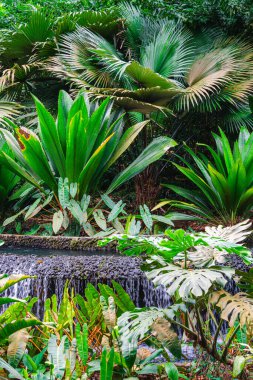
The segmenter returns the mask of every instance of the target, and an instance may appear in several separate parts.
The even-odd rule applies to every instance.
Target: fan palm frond
[[[71,78],[76,77],[76,73],[80,79],[90,85],[101,86],[116,85],[116,81],[122,78],[125,69],[128,64],[129,63],[124,61],[122,55],[116,50],[114,46],[101,36],[97,35],[86,28],[78,27],[76,31],[68,35],[64,36],[59,44],[59,53],[55,59],[53,59],[49,65],[50,69],[57,75],[62,75],[68,79]]]
[[[124,2],[119,5],[119,11],[121,15],[125,21],[125,27],[123,39],[125,45],[127,49],[127,54],[128,59],[138,59],[140,50],[140,47],[142,43],[142,38],[144,38],[145,33],[143,33],[145,28],[146,32],[146,39],[148,32],[151,29],[147,26],[149,19],[145,19],[142,14],[141,10],[128,2]],[[146,27],[143,26],[146,24]]]
[[[73,90],[83,88],[91,95],[102,97],[108,95],[112,96],[117,104],[128,110],[144,112],[165,109],[172,110],[175,116],[181,119],[190,114],[202,114],[215,112],[219,125],[226,125],[231,128],[237,128],[240,124],[250,126],[252,122],[247,99],[253,94],[253,56],[251,44],[239,38],[232,37],[228,38],[218,31],[202,33],[202,37],[195,38],[180,25],[165,19],[161,20],[153,17],[144,15],[139,8],[123,2],[119,9],[119,14],[123,21],[123,28],[113,41],[107,39],[99,33],[99,29],[90,30],[93,24],[99,25],[104,22],[111,22],[117,15],[113,13],[101,20],[101,13],[84,13],[81,18],[85,27],[78,27],[75,31],[63,36],[58,43],[58,55],[49,61],[48,70],[61,79],[65,79],[72,84]]]
[[[1,124],[5,124],[5,118],[12,119],[20,114],[22,107],[21,105],[15,102],[10,101],[7,99],[2,98],[1,100],[0,98],[0,122]]]
[[[242,125],[250,129],[253,129],[253,115],[251,110],[248,104],[241,104],[239,103],[235,106],[231,106],[223,107],[221,112],[217,113],[217,122],[219,126],[224,128],[224,127],[230,130],[231,131],[239,131]]]
[[[42,10],[35,9],[32,13],[28,23],[19,27],[18,31],[25,35],[29,41],[33,43],[36,42],[40,41],[41,42],[45,41],[53,36],[52,25],[50,18],[46,16],[45,12],[41,11]]]
[[[159,28],[153,35],[147,43],[144,42],[141,47],[140,58],[140,62],[143,66],[151,69],[155,72],[167,78],[171,77],[175,79],[180,79],[183,73],[187,71],[193,60],[193,46],[191,34],[183,29],[181,25],[165,19],[165,20],[158,22]]]
[[[85,27],[94,32],[99,34],[104,37],[111,38],[118,32],[121,20],[119,17],[118,12],[114,9],[108,9],[106,10],[95,11],[93,10],[86,10],[75,14],[76,24],[82,27]]]
[[[39,10],[35,10],[31,15],[28,23],[24,25],[19,26],[14,32],[8,32],[1,41],[2,45],[1,63],[2,62],[8,63],[12,60],[14,60],[20,64],[25,64],[31,55],[32,57],[33,51],[34,43],[40,42],[44,42],[53,37],[52,25],[51,21],[45,14],[45,13]]]
[[[22,100],[29,96],[31,91],[32,93],[35,89],[35,84],[37,79],[41,80],[45,75],[48,76],[48,74],[43,71],[43,64],[38,62],[34,63],[21,65],[16,64],[11,68],[4,70],[2,75],[0,78],[0,90],[1,94],[6,96],[13,101],[17,99]]]
[[[135,90],[127,90],[122,88],[116,89],[112,89],[90,88],[87,92],[92,96],[99,98],[105,98],[109,96],[113,99],[116,104],[120,106],[129,111],[132,111],[146,113],[161,111],[172,113],[172,112],[167,106],[168,98],[172,98],[179,93],[180,90],[168,89],[162,89],[158,86],[159,87],[143,88]]]
[[[248,101],[248,97],[252,92],[253,53],[249,51],[249,45],[241,41],[229,39],[225,41],[219,41],[221,46],[217,48],[218,42],[216,41],[213,48],[202,56],[197,57],[185,77],[186,86],[185,87],[185,92],[178,97],[175,106],[177,110],[186,111],[202,106],[202,112],[211,112],[218,109],[223,109],[224,105],[230,103],[234,106],[238,106],[238,102],[246,104]]]

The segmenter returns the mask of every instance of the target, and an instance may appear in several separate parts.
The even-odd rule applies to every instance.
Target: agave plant
[[[210,31],[199,38],[193,36],[180,25],[165,19],[159,19],[144,15],[141,10],[127,3],[123,3],[119,12],[124,21],[125,30],[115,38],[115,44],[110,41],[86,28],[79,27],[73,32],[63,37],[60,42],[58,54],[48,66],[61,78],[66,78],[72,82],[76,88],[85,88],[93,95],[97,97],[105,97],[109,95],[114,98],[117,104],[130,111],[137,111],[145,114],[162,110],[166,110],[176,116],[176,121],[182,124],[185,117],[189,122],[189,114],[197,122],[201,115],[215,111],[215,119],[230,126],[238,127],[242,122],[247,125],[253,125],[248,101],[248,97],[252,92],[252,80],[253,60],[252,47],[246,42],[237,38],[228,38]]]
[[[9,125],[13,128],[14,135],[4,129],[0,129],[16,160],[13,159],[11,155],[4,152],[0,153],[0,159],[2,164],[43,192],[47,190],[52,191],[57,199],[58,195],[58,178],[68,178],[69,183],[77,183],[76,199],[82,199],[84,194],[93,194],[101,185],[101,180],[111,167],[128,148],[141,130],[146,126],[146,122],[135,125],[123,132],[122,115],[117,115],[111,111],[112,105],[108,98],[99,106],[89,102],[87,98],[81,94],[73,101],[67,93],[61,91],[59,98],[58,116],[56,120],[52,116],[38,99],[35,99],[39,123],[39,135],[28,129],[16,126],[9,121]],[[131,164],[115,177],[106,192],[111,192],[139,173],[149,165],[158,159],[172,146],[176,144],[171,138],[161,137],[153,141]]]
[[[200,220],[217,224],[221,222],[225,225],[229,225],[234,224],[241,219],[250,217],[253,205],[253,134],[245,128],[241,128],[238,138],[233,145],[229,143],[228,139],[224,132],[220,129],[220,135],[213,134],[216,145],[216,151],[210,145],[204,145],[208,151],[210,158],[202,153],[196,155],[193,150],[186,146],[185,149],[193,160],[195,166],[191,165],[189,162],[182,158],[181,159],[185,166],[175,165],[182,174],[194,185],[195,189],[188,189],[173,185],[164,185],[180,196],[186,199],[187,201],[174,200],[162,201],[157,207],[168,205],[189,211]]]

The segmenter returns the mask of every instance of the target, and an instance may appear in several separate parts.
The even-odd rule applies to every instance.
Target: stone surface
[[[37,296],[39,300],[36,305],[36,313],[39,317],[43,315],[43,307],[45,300],[53,294],[56,294],[59,301],[62,297],[64,286],[67,280],[70,281],[70,287],[73,287],[76,293],[84,294],[85,287],[89,282],[96,286],[101,283],[110,285],[112,279],[121,284],[123,288],[127,291],[137,307],[150,306],[167,307],[170,303],[169,297],[166,293],[163,288],[154,288],[153,284],[147,280],[145,275],[140,268],[142,260],[140,258],[100,252],[101,253],[63,251],[41,250],[18,248],[1,248],[0,255],[0,273],[21,273],[36,276],[36,279],[29,279],[11,288],[11,295],[15,297],[24,298],[28,296]]]
[[[48,249],[52,250],[55,249],[62,250],[83,251],[81,250],[90,251],[94,251],[98,250],[97,244],[98,240],[93,238],[87,237],[78,237],[56,236],[36,236],[26,235],[4,234],[0,234],[0,240],[3,240],[5,242],[5,246],[35,248]],[[99,250],[104,251],[111,251],[113,248],[115,251],[115,242],[112,243],[103,248],[99,248]]]

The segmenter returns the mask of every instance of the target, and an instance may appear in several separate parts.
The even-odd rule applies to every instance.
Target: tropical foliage
[[[246,371],[250,358],[249,352],[243,353],[237,340],[237,335],[247,327],[247,343],[252,339],[251,319],[252,309],[252,300],[245,292],[233,296],[223,289],[234,273],[234,269],[217,267],[212,263],[199,261],[210,250],[220,263],[219,253],[225,258],[232,253],[240,254],[245,260],[247,249],[238,243],[244,240],[249,232],[249,224],[243,223],[230,228],[207,228],[205,233],[194,234],[179,230],[168,230],[164,238],[146,238],[146,243],[154,246],[151,254],[147,248],[141,252],[147,253],[145,268],[147,276],[157,285],[164,284],[174,303],[164,309],[153,307],[138,309],[128,295],[118,283],[112,280],[112,286],[98,284],[98,289],[89,283],[83,295],[74,293],[66,283],[61,301],[54,295],[45,302],[45,310],[43,323],[29,331],[23,329],[10,336],[7,350],[0,361],[0,366],[8,373],[18,379],[30,378],[35,379],[64,378],[90,378],[95,373],[100,373],[101,379],[106,373],[107,379],[132,377],[146,374],[167,375],[169,379],[187,378],[187,373],[181,375],[171,359],[171,355],[179,359],[182,355],[181,342],[189,339],[199,345],[214,359],[231,367],[237,376]],[[225,337],[222,332],[225,322],[229,323],[230,328]],[[184,336],[179,339],[175,327],[184,330]],[[140,238],[131,238],[131,245],[139,244]],[[138,347],[139,343],[145,341],[146,349]],[[127,241],[128,236],[122,236],[118,242]],[[215,315],[219,310],[221,314],[218,321]],[[233,356],[231,349],[232,344],[237,356]],[[18,301],[12,308],[17,312]],[[213,325],[214,337],[210,339]]]
[[[140,5],[145,13],[153,15],[158,13],[161,17],[167,17],[178,20],[179,19],[194,30],[208,26],[221,27],[226,31],[235,34],[240,34],[243,30],[252,33],[252,9],[250,0],[243,0],[239,2],[231,0],[225,0],[221,2],[217,0],[187,0],[181,1],[173,0],[168,3],[166,0],[157,0],[155,4],[150,0],[140,3],[135,0],[128,1],[134,5]],[[31,8],[37,6],[47,9],[49,15],[60,16],[66,13],[87,9],[98,10],[116,6],[122,2],[119,0],[87,0],[83,1],[79,0],[55,0],[53,3],[49,0],[2,0],[0,11],[1,19],[1,27],[12,27],[21,22],[27,22],[29,19]]]
[[[167,204],[181,209],[188,210],[202,220],[214,223],[234,224],[239,220],[250,216],[253,206],[253,184],[252,180],[253,156],[253,134],[245,128],[241,128],[238,138],[233,145],[229,143],[228,139],[224,132],[220,129],[220,135],[213,134],[216,146],[215,150],[209,145],[204,145],[209,154],[207,156],[202,153],[196,154],[193,150],[186,146],[185,149],[192,159],[195,165],[194,167],[188,160],[181,157],[181,160],[186,166],[175,165],[180,172],[191,182],[195,189],[188,189],[173,185],[165,185],[170,189],[181,197],[185,198],[188,202],[178,200],[166,201],[161,202],[158,206],[163,206]]]
[[[252,236],[253,186],[253,83],[252,6],[250,0],[197,0],[171,1],[69,0],[3,0],[0,5],[0,225],[1,239],[5,240],[6,234],[84,236],[92,238],[92,247],[100,239],[99,246],[110,244],[117,253],[138,257],[133,261],[138,266],[124,282],[126,289],[111,279],[95,275],[94,284],[87,283],[89,277],[74,282],[61,272],[61,279],[53,291],[50,277],[43,282],[49,289],[41,289],[40,280],[20,273],[18,268],[8,274],[0,274],[0,378],[43,380],[61,380],[171,379],[247,379],[252,377],[253,302],[252,253],[247,247]],[[148,307],[137,308],[127,292],[128,284],[136,286],[140,304]],[[19,286],[37,292],[39,298],[17,296]],[[187,346],[197,357],[186,365],[180,361],[190,360],[184,350]],[[30,274],[45,261],[45,257],[26,271]],[[70,237],[71,247],[79,249],[79,241]],[[108,266],[114,260],[105,255],[102,260]],[[6,260],[17,260],[15,255],[8,256],[3,247]],[[141,268],[144,273],[139,279],[134,276]],[[52,241],[62,242],[62,236],[52,237]],[[57,272],[50,269],[50,276],[58,276]],[[81,243],[89,244],[90,240],[81,238]],[[111,274],[118,271],[113,262]],[[211,131],[214,142],[210,144]]]
[[[6,306],[10,304],[14,304],[6,309],[0,316],[0,344],[8,339],[13,334],[29,327],[37,325],[41,325],[41,323],[38,319],[34,318],[26,318],[26,314],[28,310],[32,308],[33,305],[36,300],[32,300],[29,303],[25,300],[24,300],[9,296],[6,292],[8,289],[16,284],[29,278],[29,276],[25,275],[12,275],[0,274],[0,307]]]
[[[57,93],[69,83],[76,89],[85,89],[97,97],[113,97],[118,105],[130,111],[136,111],[146,114],[161,111],[168,113],[164,125],[176,128],[186,124],[190,121],[200,127],[207,123],[205,115],[210,115],[209,122],[222,124],[232,128],[238,128],[242,123],[247,126],[253,125],[248,98],[252,93],[252,48],[249,42],[238,37],[229,38],[222,32],[209,32],[199,36],[192,35],[181,23],[148,15],[141,8],[125,3],[106,11],[84,10],[58,17],[54,14],[49,15],[41,9],[32,12],[28,22],[3,35],[1,59],[2,70],[1,83],[1,93],[3,97],[21,102],[30,108],[32,107],[30,93],[37,95],[52,108],[55,108]],[[26,112],[31,119],[33,110]]]
[[[57,178],[66,178],[77,187],[76,198],[81,199],[86,194],[94,193],[100,183],[101,179],[108,170],[128,148],[138,134],[145,126],[147,122],[135,125],[123,132],[122,116],[111,111],[112,106],[108,97],[100,106],[89,102],[88,98],[81,94],[73,101],[67,93],[61,91],[59,98],[58,116],[56,120],[52,116],[37,98],[35,102],[38,116],[38,136],[31,130],[16,125],[8,121],[9,126],[13,129],[15,136],[5,129],[0,129],[14,155],[16,161],[7,153],[1,150],[1,161],[15,173],[40,190],[47,189],[53,192],[55,197],[58,197],[58,189]],[[108,188],[107,193],[111,192],[146,168],[150,164],[158,159],[172,146],[176,144],[171,138],[161,137],[150,143],[138,158],[134,161],[117,176],[113,180]]]
[[[8,206],[8,201],[10,198],[11,194],[19,182],[20,181],[19,177],[9,170],[4,165],[0,165],[0,210],[2,210]],[[8,153],[11,155],[11,151],[9,149],[7,145],[4,141],[0,142],[1,148],[1,151]]]
[[[251,316],[252,301],[246,293],[239,293],[234,296],[224,291],[224,287],[234,274],[234,270],[228,267],[218,267],[217,263],[226,263],[226,258],[231,252],[241,255],[243,259],[252,261],[251,253],[246,254],[246,249],[234,241],[243,241],[247,237],[249,224],[242,223],[230,228],[207,228],[205,233],[193,234],[181,230],[167,231],[164,238],[128,238],[127,236],[115,237],[119,242],[119,249],[129,255],[129,245],[141,248],[139,252],[148,254],[144,268],[149,279],[157,286],[163,285],[173,301],[172,305],[166,309],[149,308],[144,310],[138,309],[125,313],[119,318],[119,332],[133,344],[151,333],[155,320],[157,324],[159,319],[165,320],[165,324],[180,326],[191,340],[196,340],[215,360],[232,365],[233,361],[229,355],[229,347],[235,338],[238,331],[246,326],[249,339],[251,339]],[[225,322],[229,322],[231,329],[221,346],[216,343]],[[246,360],[242,360],[244,364],[238,371],[238,357],[234,362],[234,371],[241,373],[245,366]],[[208,337],[212,334],[211,329],[211,320],[215,327],[215,333],[210,343]],[[215,310],[220,312],[219,321],[215,319]],[[209,260],[205,259],[209,256]]]
[[[63,180],[60,177],[58,189],[59,201],[62,209],[54,213],[52,227],[55,235],[62,229],[67,230],[72,225],[76,223],[82,228],[88,236],[95,238],[99,238],[116,233],[125,233],[134,236],[141,234],[150,233],[158,228],[157,223],[162,222],[163,225],[173,225],[173,218],[163,218],[158,215],[152,214],[146,204],[140,207],[140,215],[129,215],[125,209],[126,205],[121,199],[116,203],[106,194],[102,194],[99,202],[95,205],[91,205],[91,197],[84,194],[81,201],[75,200],[77,186],[69,184],[68,179]],[[42,206],[34,210],[34,203],[26,211],[26,218],[34,216],[41,211]],[[13,221],[13,216],[9,220]],[[6,225],[6,220],[3,225]],[[37,199],[35,203],[38,204]]]
[[[157,349],[153,352],[143,357],[142,351],[135,345],[128,346],[126,342],[121,345],[121,337],[118,332],[117,319],[127,311],[134,310],[135,306],[128,295],[119,284],[113,281],[112,287],[100,284],[98,291],[91,284],[87,285],[84,296],[69,291],[67,283],[64,289],[63,299],[57,308],[57,300],[55,295],[45,303],[45,312],[43,325],[28,333],[25,329],[11,335],[5,357],[0,359],[0,366],[8,373],[18,379],[30,378],[37,379],[65,379],[68,375],[73,379],[86,375],[86,379],[96,372],[100,372],[102,379],[105,374],[107,379],[112,379],[114,375],[124,378],[140,374],[169,374],[172,370],[178,378],[178,371],[173,363],[166,363],[160,359],[156,364],[152,361],[159,356],[164,355],[167,359],[167,354],[164,348]],[[180,344],[175,333],[169,327],[170,343],[175,345],[170,350],[180,356]],[[39,352],[35,353],[28,341],[29,336],[36,349],[40,348]],[[43,356],[47,357],[46,362]]]
[[[0,105],[1,114],[6,115],[18,114],[18,106],[12,101],[17,101],[27,107],[26,114],[33,124],[34,111],[31,94],[39,96],[51,108],[55,109],[57,104],[58,91],[65,86],[54,77],[50,71],[46,69],[46,63],[49,57],[55,54],[57,43],[61,35],[69,32],[75,30],[77,25],[88,27],[92,30],[103,33],[104,27],[109,33],[113,33],[117,27],[118,21],[114,11],[97,13],[92,11],[75,12],[61,17],[50,15],[44,9],[38,9],[33,7],[27,24],[15,25],[14,30],[6,30],[1,33],[1,56],[0,60],[1,64],[0,93],[2,99]]]
[[[93,95],[97,97],[112,96],[118,105],[130,111],[137,111],[145,114],[162,110],[174,115],[167,120],[167,125],[175,122],[181,125],[192,116],[192,122],[199,122],[199,118],[203,116],[200,123],[205,124],[205,115],[215,113],[213,121],[232,127],[238,127],[242,122],[246,125],[251,125],[251,111],[249,107],[248,96],[252,94],[252,74],[253,63],[250,43],[237,38],[228,38],[221,34],[209,33],[197,38],[179,24],[165,19],[161,20],[144,15],[141,10],[125,3],[120,8],[120,14],[125,20],[122,42],[113,44],[108,40],[86,28],[78,27],[76,31],[64,36],[59,43],[59,51],[49,67],[61,78],[66,78],[78,88],[86,88]]]

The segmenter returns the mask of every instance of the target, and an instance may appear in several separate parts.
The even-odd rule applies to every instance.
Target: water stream
[[[35,306],[35,312],[38,317],[43,317],[44,303],[46,299],[55,293],[60,301],[66,281],[70,280],[70,286],[78,293],[82,295],[87,284],[89,282],[96,286],[99,283],[104,283],[110,285],[112,279],[118,282],[128,293],[137,307],[150,306],[166,307],[170,304],[169,297],[166,293],[163,288],[155,288],[147,279],[140,268],[141,263],[141,259],[134,257],[128,257],[120,255],[100,252],[86,252],[46,250],[36,249],[18,248],[2,248],[0,251],[0,273],[12,273],[36,276],[36,279],[28,279],[16,285],[8,290],[8,295],[20,298],[25,298],[29,296],[39,298]]]
[[[55,293],[60,301],[62,298],[64,286],[67,280],[70,281],[70,287],[74,288],[75,293],[84,294],[84,289],[89,282],[95,286],[99,283],[110,285],[112,279],[118,282],[128,293],[137,307],[152,306],[164,308],[170,305],[170,299],[168,295],[162,287],[155,288],[140,269],[141,263],[141,259],[137,257],[129,257],[112,253],[97,251],[72,251],[1,247],[0,252],[0,273],[12,274],[12,273],[36,276],[36,278],[26,280],[17,284],[6,291],[6,295],[19,298],[34,297],[38,297],[38,302],[35,304],[34,311],[37,316],[42,318],[44,311],[44,301]],[[245,270],[248,269],[238,256],[232,255],[229,265]],[[233,294],[237,293],[239,290],[234,281],[230,280],[226,286],[226,290]]]

